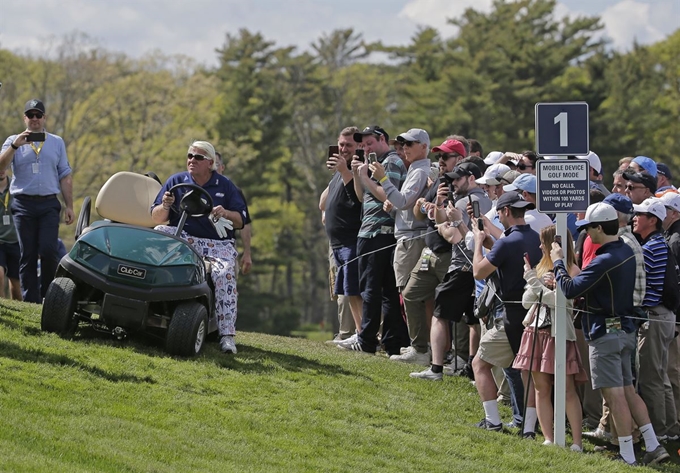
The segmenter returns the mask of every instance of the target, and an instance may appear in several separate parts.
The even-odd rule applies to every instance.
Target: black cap
[[[377,125],[372,125],[364,128],[361,132],[355,133],[353,137],[355,142],[362,142],[363,136],[371,135],[380,136],[384,136],[386,142],[389,141],[389,135],[384,129]]]
[[[471,162],[464,162],[456,166],[453,171],[445,174],[448,179],[452,180],[457,179],[461,177],[468,176],[473,176],[477,179],[482,177],[482,173],[478,166]]]
[[[624,172],[622,175],[623,178],[634,182],[642,184],[649,189],[651,193],[655,193],[657,188],[657,184],[656,179],[649,174],[645,172],[640,173],[636,173]]]
[[[524,199],[523,195],[513,191],[503,193],[498,199],[496,206],[496,210],[500,210],[506,207],[521,208],[525,208],[529,211],[535,207],[534,204]]]
[[[41,112],[45,115],[45,107],[42,101],[41,101],[37,99],[32,99],[25,103],[25,113],[31,110],[36,110]]]

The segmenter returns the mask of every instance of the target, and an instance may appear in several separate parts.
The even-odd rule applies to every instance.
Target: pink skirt
[[[531,359],[531,352],[534,341],[534,327],[526,327],[523,333],[520,348],[514,360],[512,367],[519,370],[540,372],[554,375],[555,351],[555,339],[551,335],[550,328],[543,329],[539,329],[534,351],[533,364],[530,363]],[[587,374],[583,367],[582,361],[575,341],[566,341],[566,375],[575,375],[575,383],[585,383],[588,379]]]

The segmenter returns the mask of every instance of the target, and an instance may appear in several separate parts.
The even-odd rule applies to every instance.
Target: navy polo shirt
[[[535,267],[542,258],[542,252],[540,248],[540,236],[528,225],[513,225],[504,232],[505,236],[497,240],[486,257],[489,262],[498,268],[501,290],[501,298],[505,301],[520,301],[526,283],[524,279],[524,262],[523,257],[524,253],[528,253],[531,266]]]
[[[214,206],[220,205],[227,210],[239,212],[244,222],[247,218],[246,205],[237,188],[228,178],[213,171],[209,180],[202,186],[212,197]],[[195,237],[219,240],[221,239],[207,216],[197,218],[189,216],[183,230],[188,234]],[[173,186],[181,183],[198,184],[194,181],[189,172],[181,172],[170,177],[160,191],[151,209],[161,204],[163,195]],[[190,188],[181,188],[174,191],[175,201],[170,212],[169,226],[177,226],[181,215],[178,209],[179,202],[184,194],[188,193]],[[234,239],[234,230],[229,230],[225,239]]]

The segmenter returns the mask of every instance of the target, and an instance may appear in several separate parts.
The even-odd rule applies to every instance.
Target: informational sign
[[[567,102],[563,103],[536,103],[535,108],[535,121],[536,153],[542,156],[586,156],[589,152],[589,110],[587,102]]]
[[[540,160],[536,161],[537,193],[537,208],[540,213],[564,213],[585,212],[589,204],[589,163],[586,159],[558,160]]]

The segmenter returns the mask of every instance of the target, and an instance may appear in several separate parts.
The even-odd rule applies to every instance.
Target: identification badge
[[[39,172],[39,162],[38,164],[37,162],[32,164],[32,173],[34,174],[38,174]]]
[[[419,269],[419,271],[423,272],[424,271],[428,271],[429,267],[429,265],[432,253],[430,249],[425,249],[425,250],[422,255],[421,263]]]
[[[3,224],[4,225],[10,225],[10,215],[3,215],[3,220],[2,218]]]

